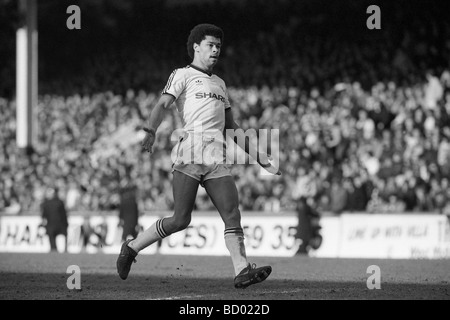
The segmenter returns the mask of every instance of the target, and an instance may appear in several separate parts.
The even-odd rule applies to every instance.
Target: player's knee
[[[189,225],[191,221],[191,217],[189,216],[185,217],[178,217],[174,218],[171,224],[172,233],[180,231],[186,229]]]

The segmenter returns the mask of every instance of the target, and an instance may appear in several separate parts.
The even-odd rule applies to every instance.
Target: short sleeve
[[[179,99],[178,98],[185,88],[186,83],[185,78],[183,75],[183,72],[179,69],[177,69],[172,72],[162,93],[164,94],[168,94],[172,95],[175,99]]]

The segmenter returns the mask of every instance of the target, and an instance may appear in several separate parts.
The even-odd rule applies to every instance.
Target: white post
[[[37,107],[38,85],[38,44],[37,21],[37,0],[19,0],[20,25],[16,33],[16,101],[17,105],[16,114],[17,119],[16,132],[16,140],[18,148],[32,148],[37,143]]]

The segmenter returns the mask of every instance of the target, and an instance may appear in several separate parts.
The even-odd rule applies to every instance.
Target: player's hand
[[[146,131],[146,136],[145,136],[143,141],[142,142],[142,150],[147,152],[152,153],[152,147],[155,141],[155,130],[146,128],[143,128],[144,131]]]
[[[276,175],[281,175],[281,170],[280,172],[279,168],[275,167],[272,161],[273,161],[273,158],[269,155],[265,153],[261,152],[259,153],[258,154],[258,158],[257,160],[258,164],[270,173]]]

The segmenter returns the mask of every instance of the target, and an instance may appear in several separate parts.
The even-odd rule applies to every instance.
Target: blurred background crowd
[[[173,108],[159,128],[154,155],[141,152],[139,127],[145,124],[172,70],[189,64],[185,44],[189,31],[196,23],[209,22],[221,26],[225,33],[222,57],[216,71],[226,82],[235,119],[245,129],[279,129],[280,164],[284,174],[279,178],[262,178],[256,165],[234,165],[232,169],[238,186],[241,209],[278,212],[295,210],[299,200],[304,199],[318,211],[338,214],[344,212],[429,212],[450,213],[450,23],[440,2],[407,1],[380,2],[382,30],[367,30],[366,25],[368,2],[299,1],[194,1],[182,5],[177,1],[151,1],[122,2],[110,1],[79,1],[82,13],[82,28],[77,35],[55,24],[65,25],[67,1],[44,2],[39,7],[40,72],[38,114],[38,143],[33,150],[17,150],[15,138],[14,58],[14,15],[5,16],[0,29],[10,50],[0,49],[0,58],[7,62],[0,67],[0,175],[0,211],[14,214],[38,211],[47,187],[57,187],[69,210],[78,211],[117,210],[122,190],[132,185],[137,186],[139,207],[142,211],[169,210],[173,208],[170,153],[173,147],[172,132],[181,126],[180,116]],[[195,210],[210,210],[214,208],[204,190],[200,187]],[[0,5],[14,11],[14,1],[4,1]]]

